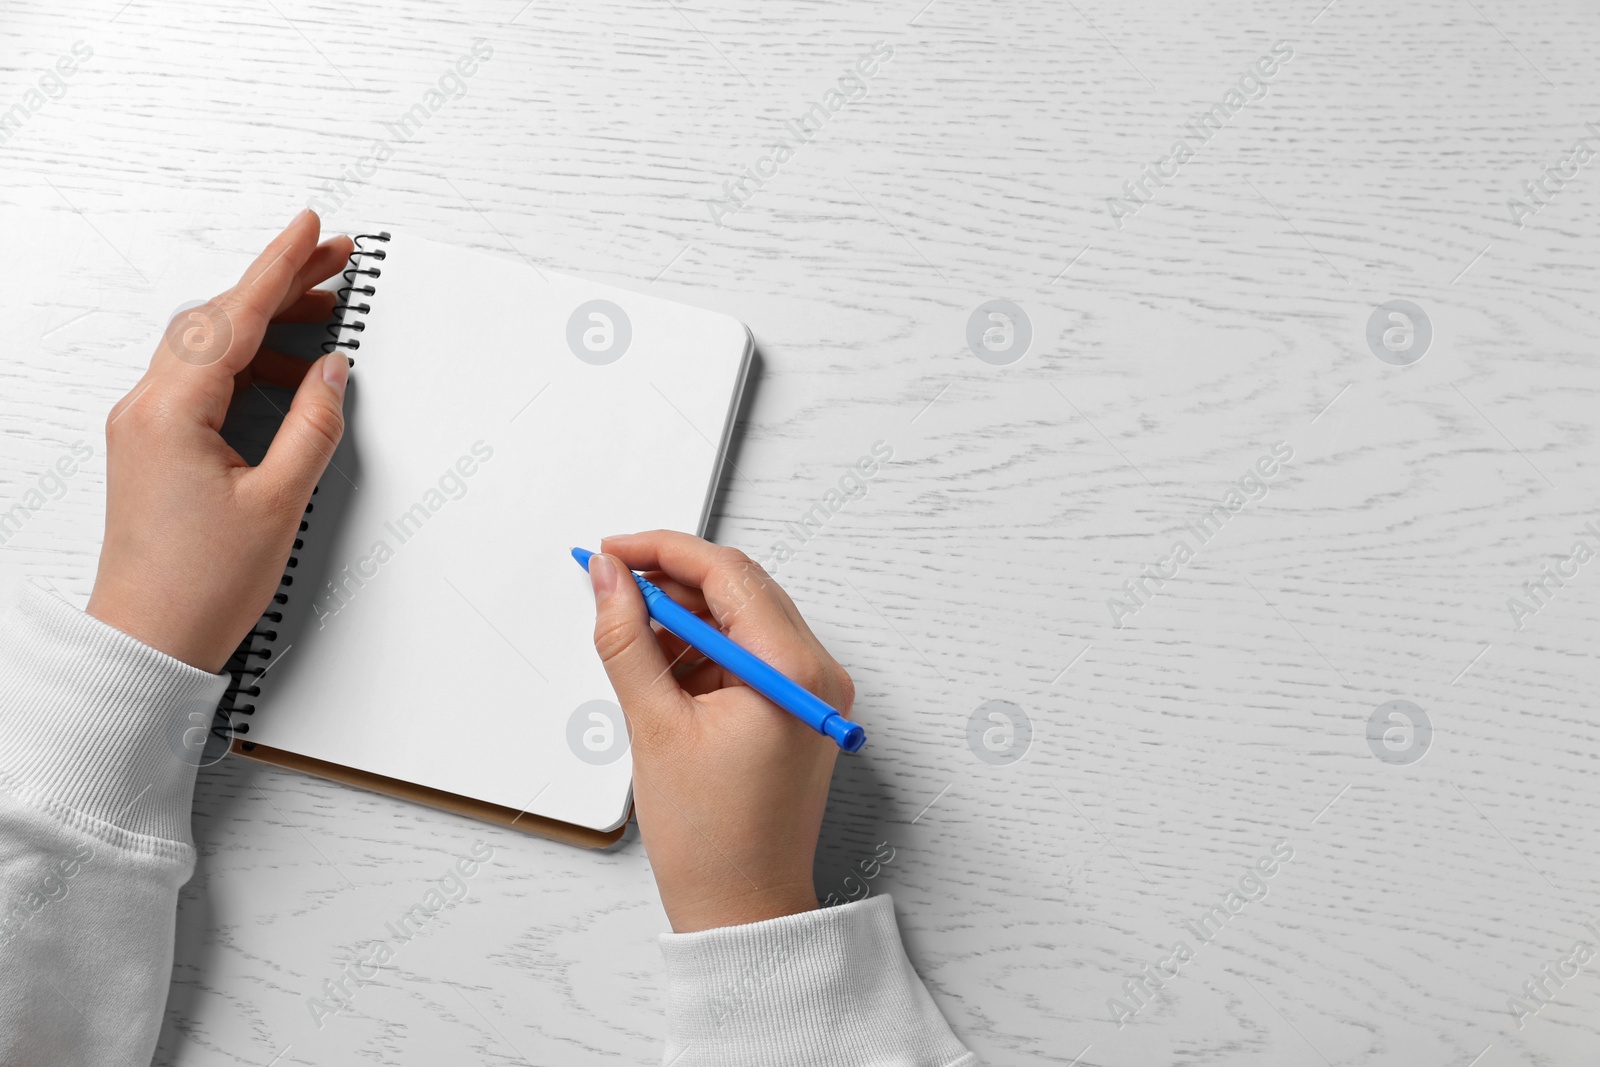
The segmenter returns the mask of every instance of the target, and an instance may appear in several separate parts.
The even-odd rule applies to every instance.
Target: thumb
[[[308,499],[342,438],[345,423],[343,408],[350,362],[343,352],[336,349],[320,359],[307,370],[296,391],[290,408],[257,472],[277,489],[299,500]]]
[[[595,646],[637,741],[642,726],[646,735],[665,717],[681,706],[684,696],[652,629],[646,604],[629,571],[614,557],[596,553],[590,557],[588,567],[596,601]]]

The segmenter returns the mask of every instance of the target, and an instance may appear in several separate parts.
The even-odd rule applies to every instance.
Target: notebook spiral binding
[[[360,339],[341,335],[347,333],[361,333],[365,328],[364,316],[371,311],[370,303],[355,301],[355,296],[372,297],[377,289],[370,281],[363,285],[356,285],[357,277],[362,276],[375,280],[381,277],[381,268],[362,266],[360,260],[367,259],[380,262],[387,258],[387,249],[365,249],[362,242],[368,240],[386,243],[392,238],[389,232],[383,231],[376,234],[356,235],[348,268],[342,273],[346,284],[337,290],[339,301],[334,308],[336,319],[326,327],[331,339],[322,343],[323,352],[328,353],[339,347],[351,352],[360,349]]]
[[[252,715],[257,708],[251,701],[261,694],[259,679],[270,667],[281,625],[299,560],[295,553],[303,548],[320,487],[316,487],[305,508],[284,573],[267,611],[235,650],[225,668],[231,679],[216,709],[211,733],[227,741],[249,733],[249,722],[236,719]],[[345,284],[338,289],[333,321],[326,327],[331,339],[321,344],[324,354],[339,348],[354,351],[360,348],[360,340],[347,334],[363,332],[371,304],[365,301],[377,292],[371,281],[381,278],[381,268],[363,266],[363,260],[381,261],[387,257],[387,249],[364,247],[363,241],[389,242],[392,234],[385,232],[357,235],[347,269],[342,274]],[[359,276],[370,280],[358,285]]]

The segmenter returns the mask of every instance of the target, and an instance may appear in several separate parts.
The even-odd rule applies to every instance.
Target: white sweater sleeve
[[[176,898],[195,866],[189,819],[196,763],[194,743],[202,738],[227,681],[161,654],[31,585],[24,585],[0,628],[0,960],[0,1064],[148,1065],[154,1053],[171,978]]]
[[[155,1050],[170,981],[177,893],[195,866],[190,820],[197,751],[227,682],[162,654],[32,586],[24,586],[0,628],[0,961],[0,1064],[147,1066]],[[661,938],[670,983],[666,1062],[681,1067],[747,1067],[751,1064],[898,1067],[973,1067],[978,1061],[955,1039],[904,954],[889,898],[879,898],[745,926]]]
[[[664,1063],[673,1067],[798,1067],[824,1064],[835,1067],[974,1067],[979,1062],[954,1036],[904,953],[890,897],[882,896],[826,909],[746,925],[686,934],[663,934],[660,939],[668,974],[668,1037]]]

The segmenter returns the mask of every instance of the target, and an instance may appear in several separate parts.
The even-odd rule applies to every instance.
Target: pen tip
[[[586,571],[588,568],[589,561],[593,553],[582,548],[576,547],[571,549],[571,555]]]

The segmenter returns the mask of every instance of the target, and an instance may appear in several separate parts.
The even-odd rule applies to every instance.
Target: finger
[[[691,535],[669,531],[652,532],[604,539],[601,548],[639,570],[658,570],[681,584],[700,588],[718,624],[734,639],[781,671],[845,711],[854,697],[847,675],[811,631],[787,595],[765,571],[739,551],[714,545]]]
[[[321,289],[310,289],[293,300],[274,317],[274,323],[315,323],[326,322],[332,318],[338,298],[334,292]]]
[[[263,347],[257,353],[247,369],[251,381],[292,390],[297,389],[314,362],[301,359],[268,347]]]
[[[252,474],[252,481],[257,489],[280,501],[292,502],[295,508],[302,507],[325,470],[342,436],[344,427],[343,402],[348,376],[348,361],[342,352],[336,351],[319,359],[305,372],[286,415],[260,465]]]
[[[255,292],[264,281],[275,289],[288,289],[292,280],[317,246],[320,238],[320,217],[311,208],[301,209],[249,265],[232,288],[242,292]],[[284,273],[283,269],[286,265],[293,268]],[[273,277],[280,278],[280,282],[269,281]],[[299,250],[290,258],[291,250]]]
[[[213,310],[214,325],[225,346],[221,352],[205,352],[223,372],[232,375],[248,364],[259,347],[268,324],[277,311],[305,291],[306,286],[295,288],[295,280],[316,250],[321,220],[308,209],[299,214],[266,248],[249,267],[236,285],[210,302],[206,307]],[[189,358],[182,361],[197,365],[211,365],[201,360]]]
[[[668,660],[669,667],[676,676],[680,677],[690,669],[705,659],[704,655],[669,631],[663,630],[658,627],[656,631],[656,638]]]
[[[613,554],[635,569],[659,571],[681,585],[699,589],[715,619],[725,628],[740,626],[759,632],[769,639],[788,633],[800,633],[814,642],[810,632],[782,589],[756,564],[739,550],[718,546],[692,535],[671,531],[656,531],[603,539],[602,551]]]
[[[709,608],[700,589],[683,584],[659,571],[648,571],[643,576],[684,607],[698,615],[709,615]]]
[[[326,280],[345,267],[353,250],[353,242],[348,236],[338,236],[318,244],[296,274],[276,312],[274,318],[279,318],[285,310],[315,286]]]
[[[597,554],[590,558],[589,571],[596,601],[594,644],[618,699],[627,716],[634,745],[646,744],[672,724],[672,717],[682,711],[687,700],[672,675],[667,656],[656,639],[642,594],[628,575],[625,567],[613,557]]]

